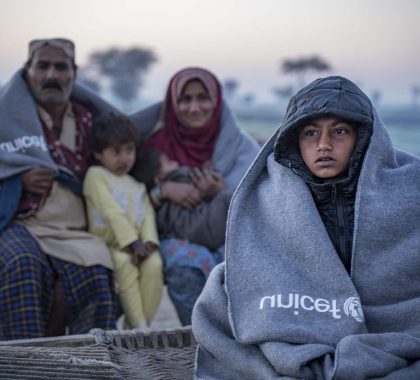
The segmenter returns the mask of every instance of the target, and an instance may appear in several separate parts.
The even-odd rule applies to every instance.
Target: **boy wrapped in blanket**
[[[383,123],[366,95],[353,82],[341,77],[329,77],[315,81],[298,92],[291,100],[281,127],[264,147],[234,194],[229,212],[226,242],[226,261],[214,269],[195,307],[193,315],[193,332],[199,344],[195,376],[199,379],[269,379],[273,378],[302,379],[362,379],[371,378],[404,379],[420,378],[420,201],[420,159],[394,148]]]

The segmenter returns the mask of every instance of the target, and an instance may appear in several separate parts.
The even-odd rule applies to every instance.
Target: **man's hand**
[[[180,183],[168,181],[161,184],[161,193],[162,197],[171,201],[191,211],[201,200],[201,196],[200,192],[193,184],[189,183]]]
[[[225,188],[223,176],[212,168],[203,166],[203,169],[195,168],[192,171],[192,179],[194,184],[204,197],[211,199],[221,191]]]
[[[51,188],[55,172],[53,169],[43,168],[38,167],[29,170],[21,174],[21,178],[23,183],[23,189],[28,192],[42,195],[46,194],[49,190]]]
[[[132,263],[137,266],[138,265],[144,260],[148,257],[157,249],[158,249],[158,245],[155,243],[148,241],[142,244],[141,244],[137,247],[136,248],[132,254]]]

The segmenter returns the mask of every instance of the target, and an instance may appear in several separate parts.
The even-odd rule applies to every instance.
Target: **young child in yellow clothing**
[[[92,148],[96,159],[100,165],[90,167],[85,177],[83,191],[86,201],[90,232],[103,238],[109,248],[113,262],[116,284],[124,313],[126,326],[133,328],[145,328],[150,325],[160,303],[163,285],[162,262],[158,251],[159,245],[154,210],[149,199],[145,185],[137,181],[128,174],[135,161],[138,136],[137,131],[128,118],[113,112],[102,116],[95,121],[92,128]]]

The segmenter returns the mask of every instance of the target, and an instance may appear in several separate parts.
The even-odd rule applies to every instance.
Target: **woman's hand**
[[[132,261],[133,265],[138,265],[144,260],[150,256],[157,248],[158,250],[158,245],[155,243],[148,241],[146,242],[138,245],[132,253]]]
[[[180,183],[168,181],[161,184],[161,196],[191,211],[201,200],[201,195],[199,190],[193,184],[189,183]]]
[[[38,167],[28,170],[21,174],[21,177],[23,185],[23,189],[28,192],[43,195],[47,193],[50,188],[51,188],[55,172],[53,169],[43,168]]]
[[[194,168],[192,172],[192,179],[194,184],[205,198],[211,199],[221,191],[225,188],[223,176],[212,168],[204,166],[202,169]]]

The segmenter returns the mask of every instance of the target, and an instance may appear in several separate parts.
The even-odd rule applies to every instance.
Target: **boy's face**
[[[136,154],[136,148],[134,142],[127,142],[129,143],[118,144],[114,144],[106,148],[100,153],[94,153],[95,157],[103,166],[116,175],[121,176],[128,173],[132,168],[135,162]]]
[[[356,140],[356,131],[353,126],[339,119],[333,117],[317,118],[302,127],[299,136],[299,146],[302,157],[306,165],[313,174],[318,177],[326,180],[326,182],[332,182],[339,179],[346,171],[348,166],[349,160],[353,152]]]
[[[167,174],[179,168],[179,164],[177,161],[169,159],[165,153],[160,154],[160,161],[159,172],[156,178],[156,182],[158,183],[164,179]]]

